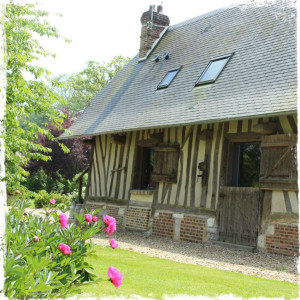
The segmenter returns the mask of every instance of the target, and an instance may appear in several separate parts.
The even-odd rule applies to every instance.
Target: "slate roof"
[[[124,69],[94,98],[81,116],[70,129],[73,133],[70,137],[88,136],[109,133],[151,128],[167,127],[199,123],[207,123],[263,116],[269,116],[297,112],[296,23],[296,9],[287,2],[277,2],[265,6],[243,5],[218,10],[169,27],[167,31],[149,58],[142,62],[138,62],[138,55],[132,59]],[[233,56],[215,83],[196,87],[195,83],[211,59],[235,52]],[[168,88],[157,91],[157,86],[168,71],[179,66],[183,67]],[[153,54],[161,54],[166,51],[170,52],[170,59],[157,62],[152,61]],[[67,133],[60,138],[68,138]]]

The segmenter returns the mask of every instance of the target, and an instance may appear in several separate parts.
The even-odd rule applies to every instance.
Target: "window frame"
[[[210,61],[204,70],[198,78],[195,84],[195,86],[198,86],[213,83],[217,80],[223,71],[226,67],[229,62],[234,54],[234,52],[230,54],[229,54],[219,57],[211,59]],[[205,74],[213,62],[221,60],[225,60],[223,59],[227,59],[227,61],[215,79],[207,80],[201,82],[201,79]]]
[[[183,66],[179,66],[179,67],[174,68],[168,71],[160,82],[157,87],[157,90],[161,89],[165,89],[165,88],[169,87],[178,74],[182,67]],[[173,71],[177,71],[176,73],[168,84],[166,84],[162,85],[162,83],[168,75],[171,72],[175,72]]]

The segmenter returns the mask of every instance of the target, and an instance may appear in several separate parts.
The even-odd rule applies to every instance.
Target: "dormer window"
[[[229,55],[228,55],[217,58],[210,61],[206,68],[197,81],[195,85],[201,85],[215,82],[223,70],[230,59],[232,55],[233,54]]]
[[[174,79],[178,73],[180,69],[180,66],[179,68],[173,69],[168,72],[163,79],[159,84],[157,88],[158,89],[160,89],[167,88],[171,83]]]

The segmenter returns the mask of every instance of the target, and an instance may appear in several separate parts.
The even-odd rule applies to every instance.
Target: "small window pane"
[[[214,82],[217,78],[225,66],[228,61],[230,57],[227,57],[222,59],[211,61],[208,66],[204,72],[201,76],[197,83],[198,84],[206,82]]]
[[[171,82],[174,78],[177,73],[178,73],[179,69],[174,70],[170,71],[169,71],[162,81],[160,83],[158,87],[159,88],[167,87]]]
[[[238,143],[234,145],[233,162],[233,186],[246,187],[259,187],[260,162],[261,152],[260,143]]]

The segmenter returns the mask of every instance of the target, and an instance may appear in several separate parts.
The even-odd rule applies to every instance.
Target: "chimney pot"
[[[163,13],[163,6],[162,5],[158,5],[157,8],[157,13]]]

